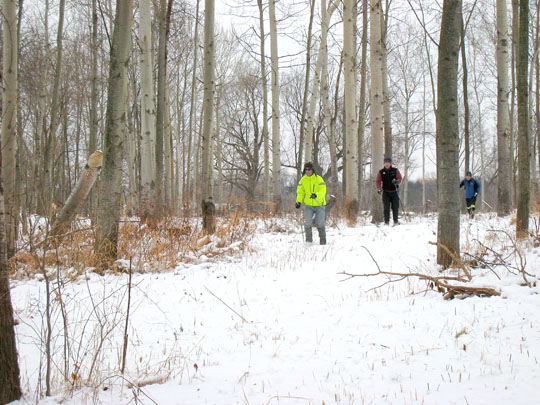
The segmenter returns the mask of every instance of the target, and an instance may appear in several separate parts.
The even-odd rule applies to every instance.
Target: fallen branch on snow
[[[378,269],[377,273],[361,274],[357,274],[345,272],[338,273],[348,276],[344,281],[357,277],[370,277],[380,275],[384,275],[392,277],[399,277],[396,279],[392,279],[388,282],[395,282],[400,281],[408,277],[417,277],[418,279],[428,281],[431,288],[435,288],[443,294],[444,299],[449,300],[461,295],[486,297],[493,296],[499,296],[500,292],[492,288],[482,287],[473,287],[453,284],[449,284],[448,281],[465,282],[469,282],[471,278],[465,278],[461,276],[435,276],[419,273],[403,273],[383,271],[369,250],[364,246],[361,247],[367,252]],[[470,277],[470,272],[464,272]]]

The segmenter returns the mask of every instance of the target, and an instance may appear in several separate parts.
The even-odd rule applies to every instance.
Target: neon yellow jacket
[[[304,175],[300,180],[297,189],[297,195],[296,202],[303,202],[309,206],[322,206],[326,205],[326,185],[323,178],[321,176],[314,174],[310,176]],[[311,199],[310,197],[312,193],[318,194],[316,199]]]

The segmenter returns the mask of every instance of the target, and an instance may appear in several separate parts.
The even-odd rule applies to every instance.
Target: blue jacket
[[[463,179],[460,183],[460,188],[464,186],[465,186],[465,198],[470,198],[474,197],[475,193],[479,193],[481,189],[481,186],[479,181],[475,178],[471,177],[471,180]]]

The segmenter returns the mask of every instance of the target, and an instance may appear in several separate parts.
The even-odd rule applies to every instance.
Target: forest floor
[[[386,275],[349,278],[342,273],[367,274],[381,270],[439,275],[435,248],[437,217],[410,217],[396,227],[377,227],[363,220],[351,228],[341,222],[328,228],[328,246],[305,245],[297,217],[273,221],[272,226],[260,222],[246,250],[213,258],[203,256],[191,263],[178,264],[172,271],[133,274],[125,374],[120,374],[128,291],[128,275],[124,273],[99,275],[91,272],[69,279],[69,272],[61,272],[59,284],[53,277],[52,286],[56,292],[52,304],[52,398],[39,398],[44,389],[44,282],[38,277],[13,280],[12,298],[18,322],[17,331],[24,396],[17,404],[219,404],[537,404],[540,397],[540,263],[540,250],[534,237],[515,245],[510,218],[498,219],[492,214],[480,214],[472,221],[462,216],[461,249],[490,263],[503,258],[506,263],[473,268],[471,285],[493,287],[502,293],[499,297],[444,300],[442,294],[429,288],[428,282],[409,277],[392,283]],[[524,263],[531,286],[525,286],[519,270]]]

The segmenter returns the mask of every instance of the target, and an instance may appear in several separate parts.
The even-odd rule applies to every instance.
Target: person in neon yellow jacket
[[[303,201],[305,205],[304,214],[304,223],[306,238],[306,242],[312,242],[312,227],[314,218],[319,234],[321,246],[326,244],[325,220],[326,202],[326,185],[323,178],[315,173],[313,163],[307,162],[304,166],[303,175],[299,182],[297,189],[297,195],[295,207],[299,209]]]

